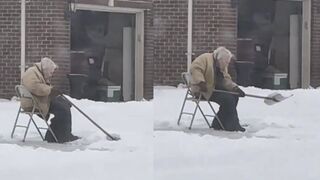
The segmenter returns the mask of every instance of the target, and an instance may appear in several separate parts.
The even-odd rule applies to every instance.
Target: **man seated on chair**
[[[71,105],[59,95],[62,93],[50,84],[54,72],[57,68],[57,65],[49,58],[43,57],[40,62],[36,63],[26,71],[23,75],[22,79],[22,83],[29,92],[33,95],[39,106],[39,111],[44,115],[46,122],[49,118],[51,112],[55,116],[51,120],[50,126],[58,140],[58,143],[62,143],[72,141],[79,139],[79,137],[75,136],[71,133],[72,124],[71,119],[71,110],[70,112]],[[21,105],[24,110],[32,108],[32,101],[29,99],[21,98]],[[52,134],[48,129],[45,136],[45,140],[49,142],[56,142]]]
[[[239,120],[236,107],[238,103],[238,97],[244,97],[245,93],[239,88],[237,84],[232,81],[231,77],[228,72],[228,66],[233,56],[231,52],[224,47],[219,47],[212,53],[205,53],[201,55],[194,60],[191,65],[190,71],[191,75],[191,90],[194,94],[199,96],[200,94],[207,100],[215,102],[220,105],[217,115],[221,121],[222,127],[216,117],[215,117],[212,123],[211,127],[217,130],[238,131],[245,131],[245,129],[239,124]],[[237,92],[233,94],[226,92],[215,92],[214,89],[217,89],[226,91]]]

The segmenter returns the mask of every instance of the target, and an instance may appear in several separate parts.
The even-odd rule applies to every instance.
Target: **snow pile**
[[[193,180],[197,179],[206,180],[218,179],[223,180],[235,179],[240,180],[281,180],[285,179],[296,180],[304,179],[313,180],[320,180],[320,121],[319,117],[320,97],[320,89],[282,91],[264,90],[250,87],[242,89],[248,94],[267,95],[275,92],[279,92],[286,96],[293,94],[294,96],[280,103],[270,106],[265,105],[263,100],[249,97],[241,98],[238,107],[238,111],[241,122],[247,129],[246,133],[215,131],[208,128],[200,113],[196,116],[192,130],[187,129],[191,118],[183,115],[180,126],[176,125],[186,88],[156,87],[154,92],[155,97],[154,101],[146,102],[109,103],[71,99],[76,105],[110,133],[120,134],[122,141],[106,141],[106,136],[72,107],[73,123],[73,133],[82,137],[82,139],[71,143],[63,144],[49,144],[42,141],[34,128],[30,129],[26,143],[21,143],[22,131],[18,130],[15,137],[11,140],[10,135],[19,105],[15,100],[10,101],[0,100],[0,114],[1,118],[0,135],[0,179],[12,180],[31,179],[36,180],[41,179],[55,180],[59,179],[72,180],[102,179],[123,180]],[[208,104],[202,103],[204,110],[209,113]],[[187,104],[187,109],[192,111],[192,104]],[[218,111],[218,104],[213,105]],[[28,120],[24,115],[23,119]]]
[[[293,94],[294,96],[280,103],[270,106],[264,104],[263,100],[249,97],[241,98],[238,107],[240,123],[247,126],[247,132],[243,133],[237,132],[226,132],[210,130],[198,111],[192,131],[187,129],[191,118],[187,116],[182,116],[181,125],[177,127],[177,121],[186,90],[182,88],[168,88],[156,87],[154,104],[155,110],[155,132],[154,147],[155,155],[154,164],[155,179],[193,180],[198,179],[204,180],[221,179],[227,180],[231,179],[244,180],[253,179],[266,180],[289,179],[293,180],[308,179],[320,179],[320,134],[320,90],[316,89],[284,91],[277,91],[286,96]],[[248,94],[255,94],[265,96],[275,91],[265,90],[250,87],[242,89]],[[186,107],[188,111],[192,111],[194,105],[190,102]],[[202,103],[202,107],[209,113],[208,104]],[[218,110],[218,105],[214,104],[215,109]]]
[[[107,140],[105,135],[101,132],[93,125],[81,114],[76,109],[72,108],[73,130],[74,134],[82,137],[82,139],[71,143],[61,144],[50,144],[42,141],[34,128],[30,129],[25,143],[20,142],[23,136],[23,129],[17,129],[14,139],[10,139],[10,135],[19,105],[18,101],[0,101],[0,114],[1,118],[0,135],[0,179],[12,180],[31,179],[36,180],[45,179],[52,180],[63,179],[67,180],[74,179],[81,180],[94,179],[117,179],[122,180],[143,179],[148,180],[153,178],[153,160],[152,127],[153,110],[151,102],[103,103],[105,102],[95,102],[87,100],[71,100],[109,133],[115,133],[121,135],[121,140],[116,142]],[[21,118],[21,123],[26,122],[27,118],[25,115]],[[42,123],[41,119],[37,119],[37,122]]]

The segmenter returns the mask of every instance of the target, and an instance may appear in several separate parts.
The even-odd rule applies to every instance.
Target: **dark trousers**
[[[210,98],[210,102],[211,101],[215,102],[220,105],[219,110],[217,114],[220,119],[222,124],[227,131],[235,131],[240,130],[241,125],[240,127],[239,120],[237,110],[236,108],[239,100],[238,96],[226,93],[218,92],[214,92]],[[216,117],[212,123],[212,127],[215,129],[222,129]]]
[[[56,97],[51,100],[49,111],[49,113],[54,114],[54,118],[51,119],[51,123],[50,126],[56,136],[58,140],[58,142],[65,142],[70,138],[72,129],[71,114],[70,107],[71,109],[71,107],[67,101],[66,101],[61,97]],[[45,139],[49,142],[54,142],[54,139],[52,135],[48,130],[45,137]]]

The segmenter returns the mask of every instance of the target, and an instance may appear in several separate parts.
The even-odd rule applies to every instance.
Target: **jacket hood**
[[[42,73],[47,83],[50,83],[53,73],[58,67],[50,58],[44,57],[46,58],[42,58],[40,62],[34,64],[39,68],[39,69]]]

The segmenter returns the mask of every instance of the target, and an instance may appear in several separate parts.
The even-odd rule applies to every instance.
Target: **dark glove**
[[[207,88],[206,83],[202,81],[202,83],[201,81],[198,85],[199,87],[201,92],[207,92],[208,91]]]
[[[57,88],[53,87],[51,88],[50,97],[54,97],[58,96],[62,94]]]
[[[238,86],[234,87],[233,90],[239,94],[239,97],[245,97],[245,92],[241,90]]]

